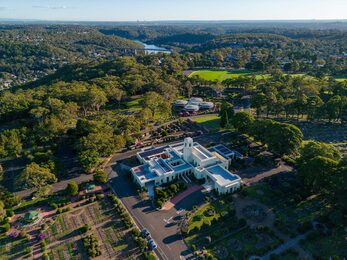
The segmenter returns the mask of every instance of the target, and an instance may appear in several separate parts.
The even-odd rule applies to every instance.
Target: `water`
[[[147,54],[151,54],[164,53],[170,54],[171,52],[171,51],[165,48],[160,47],[153,44],[147,44],[140,41],[136,41],[136,42],[142,44],[144,46],[144,50],[145,49]]]

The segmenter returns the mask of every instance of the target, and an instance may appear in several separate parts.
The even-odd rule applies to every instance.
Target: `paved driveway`
[[[141,201],[135,191],[134,186],[128,177],[126,172],[122,171],[118,164],[113,161],[113,165],[108,168],[110,178],[110,185],[113,190],[122,201],[140,228],[147,228],[158,245],[157,254],[160,259],[168,260],[185,259],[194,259],[189,249],[184,242],[179,230],[179,221],[184,215],[187,210],[191,210],[193,206],[198,204],[203,201],[204,194],[200,191],[195,192],[190,195],[181,201],[174,207],[166,211],[157,211],[150,200]]]

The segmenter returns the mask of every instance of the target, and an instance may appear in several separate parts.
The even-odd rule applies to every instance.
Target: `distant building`
[[[170,182],[176,179],[183,178],[186,176],[193,175],[198,179],[203,179],[213,187],[218,193],[223,194],[233,192],[240,188],[241,182],[241,178],[237,175],[232,173],[227,169],[231,160],[233,160],[238,156],[242,156],[238,153],[230,150],[224,146],[220,145],[213,147],[209,150],[198,143],[194,142],[192,138],[185,138],[184,142],[160,147],[152,147],[148,149],[144,149],[136,155],[142,165],[132,168],[131,171],[134,179],[140,187],[145,187],[150,183],[156,186]]]
[[[200,110],[204,110],[213,109],[214,107],[214,103],[212,102],[207,102],[202,99],[202,98],[197,97],[193,97],[188,100],[190,101],[182,100],[176,100],[173,104],[174,108],[182,108],[186,111],[191,112],[197,112]]]

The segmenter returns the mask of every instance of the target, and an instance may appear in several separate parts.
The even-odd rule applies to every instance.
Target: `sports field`
[[[241,76],[250,76],[255,75],[257,79],[261,79],[269,77],[269,74],[263,74],[252,72],[245,70],[230,70],[232,71],[226,70],[198,70],[193,72],[188,76],[191,77],[198,76],[203,79],[205,80],[212,81],[217,81],[221,82],[225,80],[226,79],[235,79]],[[347,78],[345,77],[336,77],[336,81],[341,82],[347,80]],[[294,77],[298,77],[305,76],[305,74],[290,74]],[[309,77],[311,76],[306,76]]]
[[[192,72],[189,76],[189,77],[198,76],[203,79],[211,81],[219,81],[221,82],[226,79],[233,79],[237,78],[241,76],[247,76],[256,75],[256,79],[261,79],[268,76],[268,74],[259,74],[242,70],[234,70],[230,71],[224,70],[199,70]]]
[[[339,78],[336,78],[336,81],[340,82],[347,81],[347,78],[341,78],[343,77]]]

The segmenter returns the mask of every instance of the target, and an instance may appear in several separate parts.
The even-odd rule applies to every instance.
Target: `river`
[[[153,44],[147,44],[137,40],[135,42],[142,44],[144,47],[144,48],[148,54],[150,54],[165,53],[170,54],[171,52],[171,51],[165,48],[157,46]]]

